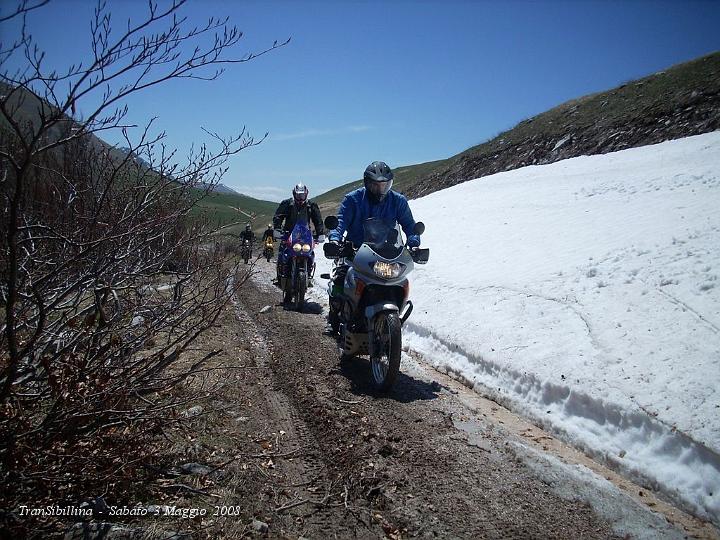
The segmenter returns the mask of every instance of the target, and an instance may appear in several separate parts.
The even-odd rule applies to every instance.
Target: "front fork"
[[[305,269],[306,276],[308,279],[313,277],[309,273],[307,267],[308,267],[309,259],[302,257],[303,258],[295,257],[291,257],[289,263],[285,263],[290,265],[287,277],[282,279],[282,289],[287,291],[286,287],[290,287],[290,292],[295,292],[297,289],[297,274],[300,269]],[[314,267],[310,270],[314,272]]]

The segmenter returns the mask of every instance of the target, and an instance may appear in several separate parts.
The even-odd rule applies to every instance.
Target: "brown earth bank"
[[[517,419],[496,404],[480,398],[447,377],[428,370],[410,356],[403,357],[403,371],[390,395],[377,395],[371,387],[367,360],[340,361],[333,338],[328,335],[322,305],[309,301],[302,313],[282,309],[280,292],[269,284],[273,264],[258,263],[251,279],[194,352],[198,356],[222,349],[208,366],[187,383],[188,395],[203,394],[177,415],[185,421],[164,433],[164,457],[154,462],[134,500],[106,495],[96,506],[124,504],[128,509],[146,509],[146,516],[108,516],[106,507],[92,523],[64,517],[64,538],[402,538],[644,538],[718,537],[715,530],[674,510],[658,514],[653,506],[665,504],[636,486],[597,487],[602,480],[578,464],[562,465],[562,450],[547,458],[545,452],[561,445],[550,436]]]
[[[720,53],[717,52],[622,85],[612,90],[573,100],[521,122],[512,129],[479,146],[471,148],[448,160],[403,190],[408,197],[417,198],[469,180],[530,165],[541,165],[579,156],[603,154],[720,130]]]

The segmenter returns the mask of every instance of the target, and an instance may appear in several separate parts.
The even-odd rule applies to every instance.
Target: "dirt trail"
[[[265,494],[245,503],[245,509],[267,524],[270,537],[341,538],[415,537],[468,538],[589,538],[642,537],[650,538],[715,537],[713,530],[679,512],[671,518],[650,511],[652,506],[623,494],[638,489],[630,484],[617,490],[602,488],[574,463],[582,463],[581,456],[570,460],[571,465],[562,465],[561,443],[493,403],[483,399],[448,378],[428,370],[405,354],[402,372],[391,395],[377,395],[370,386],[368,361],[360,359],[341,362],[333,339],[327,333],[321,306],[309,301],[303,314],[282,309],[280,292],[270,285],[265,267],[242,289],[234,309],[239,325],[237,339],[248,346],[257,367],[252,378],[246,378],[238,392],[252,400],[254,409],[243,429],[263,435],[275,457],[271,469],[259,469],[262,475],[241,470],[235,481]],[[656,501],[645,489],[644,498]],[[608,472],[593,464],[599,474]]]
[[[282,309],[280,292],[269,283],[274,266],[263,261],[252,267],[255,273],[212,329],[199,340],[195,354],[200,357],[221,348],[204,370],[188,382],[189,410],[199,410],[166,434],[168,449],[146,486],[146,501],[184,509],[207,509],[208,513],[191,519],[147,518],[132,523],[147,529],[182,532],[178,538],[460,538],[719,538],[717,531],[654,497],[650,492],[623,479],[514,414],[428,367],[421,359],[403,353],[401,373],[391,394],[378,396],[370,385],[368,360],[341,361],[334,340],[328,333],[322,305],[309,301],[303,313]]]

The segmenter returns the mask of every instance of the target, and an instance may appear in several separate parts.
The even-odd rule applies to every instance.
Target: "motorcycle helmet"
[[[301,182],[294,187],[293,192],[293,197],[294,201],[298,206],[302,206],[306,203],[309,193],[308,188]]]
[[[371,201],[376,204],[382,202],[390,190],[392,186],[394,176],[391,170],[387,164],[381,161],[376,161],[368,165],[364,173],[364,185],[367,193]]]
[[[248,222],[245,226],[245,230],[248,231],[252,230],[251,229],[251,226]]]

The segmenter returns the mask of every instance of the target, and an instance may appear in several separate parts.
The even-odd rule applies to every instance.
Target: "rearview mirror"
[[[333,215],[330,215],[326,217],[324,221],[324,225],[326,229],[335,229],[338,225],[338,221],[337,217]]]
[[[421,235],[423,234],[425,230],[425,226],[423,222],[416,222],[413,232],[417,235]]]

